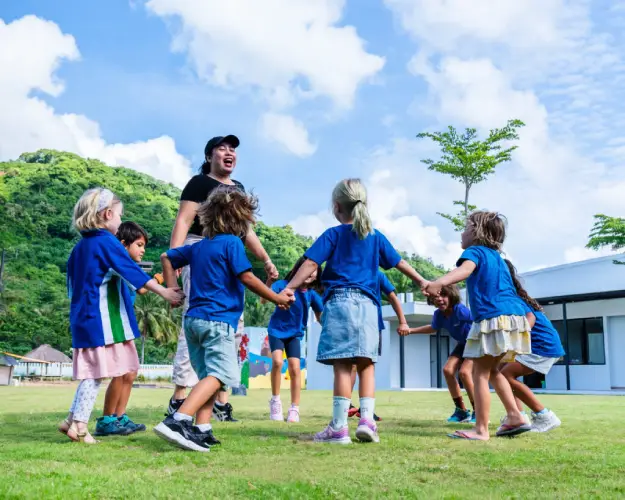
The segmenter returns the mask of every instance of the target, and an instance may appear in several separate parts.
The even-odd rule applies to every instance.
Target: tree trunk
[[[465,218],[465,222],[468,215],[468,205],[470,186],[467,184],[465,184],[465,199],[464,204]]]

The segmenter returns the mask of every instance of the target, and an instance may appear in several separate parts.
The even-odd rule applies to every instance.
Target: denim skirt
[[[317,351],[317,361],[331,366],[337,360],[345,361],[356,358],[367,358],[376,363],[378,355],[380,342],[380,336],[378,320],[378,305],[359,289],[337,289],[324,306],[321,319],[322,329]]]

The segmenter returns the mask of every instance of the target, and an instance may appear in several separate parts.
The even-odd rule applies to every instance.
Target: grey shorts
[[[555,363],[559,361],[559,357],[555,358],[551,357],[545,357],[535,354],[517,354],[515,357],[515,361],[516,361],[530,369],[536,372],[546,375],[550,370]]]
[[[212,375],[221,382],[223,388],[238,386],[240,382],[240,376],[235,345],[235,330],[227,323],[212,321],[186,316],[184,322],[185,332],[191,365],[200,380]]]
[[[380,340],[380,334],[378,320],[378,307],[372,299],[360,291],[353,289],[339,289],[333,294],[324,307],[321,319],[322,328],[317,353],[317,361],[329,365],[338,360],[348,360],[356,358],[367,358],[377,362]]]

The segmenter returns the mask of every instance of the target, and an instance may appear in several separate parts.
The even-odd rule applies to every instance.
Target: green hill
[[[71,227],[71,215],[74,204],[85,190],[97,186],[106,186],[124,201],[124,220],[132,220],[142,225],[148,232],[150,240],[144,259],[158,263],[158,255],[167,248],[181,190],[174,186],[129,169],[109,167],[97,160],[82,158],[75,154],[42,149],[34,153],[25,153],[16,161],[0,163],[0,249],[5,249],[5,266],[0,301],[0,349],[21,354],[45,342],[69,354],[71,349],[65,279],[65,265],[70,252],[78,237]],[[257,233],[283,276],[311,243],[312,239],[298,235],[289,227],[272,227],[259,223]],[[273,309],[270,305],[261,306],[254,295],[246,296],[246,325],[265,325]],[[173,345],[162,346],[149,339],[146,343],[146,362],[163,362],[172,356]],[[444,271],[429,260],[414,256],[409,259],[421,274],[431,279]],[[391,271],[390,278],[401,292],[414,289],[397,271]],[[257,274],[264,279],[261,263],[252,261]]]

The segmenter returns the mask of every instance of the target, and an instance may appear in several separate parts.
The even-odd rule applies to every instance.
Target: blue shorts
[[[327,302],[324,307],[321,319],[322,328],[317,351],[317,361],[331,366],[335,361],[348,361],[357,358],[367,358],[376,363],[378,355],[380,342],[380,333],[378,319],[378,307],[374,300],[359,290],[353,289],[337,289]]]
[[[269,334],[268,336],[270,349],[272,353],[276,350],[281,350],[285,352],[287,358],[294,358],[301,359],[301,336],[296,336],[285,338],[280,338]]]
[[[235,337],[235,330],[228,324],[223,322],[209,321],[197,318],[186,316],[184,322],[185,337],[186,337],[191,365],[196,373],[199,380],[212,376],[219,380],[224,388],[238,386],[240,382],[240,372],[237,360]]]

